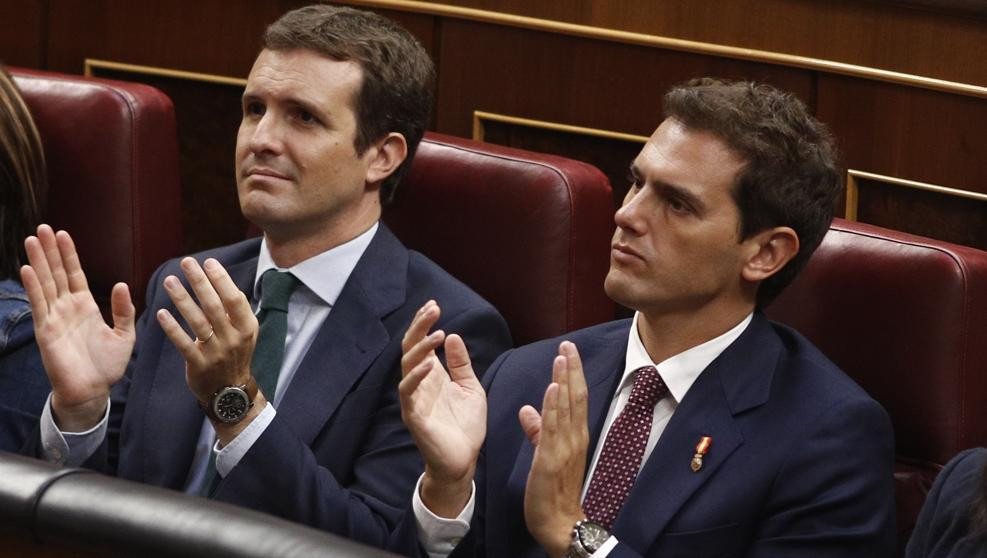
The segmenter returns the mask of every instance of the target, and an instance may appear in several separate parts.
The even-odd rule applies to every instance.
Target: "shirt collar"
[[[372,240],[379,226],[379,222],[375,222],[368,230],[347,242],[311,257],[287,269],[277,267],[270,254],[265,237],[261,244],[254,284],[254,300],[260,300],[261,280],[263,273],[270,269],[290,272],[306,287],[320,299],[330,306],[334,305],[348,278]]]
[[[640,314],[636,311],[630,330],[624,371],[618,391],[634,380],[632,373],[639,368],[645,366],[655,366],[676,402],[680,402],[702,371],[742,334],[752,320],[753,313],[747,315],[745,319],[726,332],[710,340],[675,355],[660,363],[654,363],[645,349],[638,330],[638,319]]]

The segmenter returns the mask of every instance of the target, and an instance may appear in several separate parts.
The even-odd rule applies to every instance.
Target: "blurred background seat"
[[[612,193],[608,179],[596,167],[569,159],[436,134],[427,133],[408,174],[398,187],[392,204],[385,207],[384,220],[408,247],[423,253],[495,305],[508,322],[516,346],[613,319],[615,307],[602,288],[609,265],[609,249],[614,226]]]
[[[66,229],[74,238],[91,288],[104,313],[108,316],[109,296],[113,284],[121,280],[130,286],[138,314],[143,308],[146,283],[157,266],[180,253],[182,223],[177,144],[174,111],[170,99],[158,90],[147,85],[82,77],[43,71],[9,68],[31,111],[43,141],[49,179],[49,188],[45,221],[57,229]]]
[[[900,552],[904,548],[924,499],[942,465],[962,449],[987,445],[987,368],[987,252],[837,218],[818,250],[797,280],[766,310],[772,318],[797,328],[886,408],[893,422],[896,438],[896,490]]]

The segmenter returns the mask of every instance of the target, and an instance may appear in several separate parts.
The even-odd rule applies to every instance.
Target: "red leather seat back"
[[[181,252],[181,198],[174,110],[170,99],[157,89],[145,85],[15,68],[9,68],[31,111],[43,140],[50,182],[45,219],[55,228],[68,230],[75,240],[92,291],[106,314],[111,286],[121,280],[130,286],[139,313],[143,308],[145,287],[150,276],[159,264]]]
[[[385,220],[408,247],[422,252],[494,304],[508,321],[516,345],[520,345],[612,319],[615,305],[604,293],[603,282],[609,266],[609,247],[614,228],[612,195],[608,179],[596,168],[578,161],[429,133],[421,144],[411,169],[396,191],[395,202],[385,209]]]
[[[943,464],[963,448],[987,445],[987,310],[987,252],[853,222],[837,219],[805,270],[768,310],[771,317],[797,328],[886,408],[892,419],[896,435],[896,480],[899,532],[903,542],[908,538],[929,487]]]

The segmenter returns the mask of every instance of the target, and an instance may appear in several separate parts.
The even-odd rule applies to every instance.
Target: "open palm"
[[[417,375],[423,375],[421,381],[402,400],[402,410],[405,421],[426,462],[433,466],[432,470],[452,478],[460,478],[471,471],[486,434],[486,395],[468,362],[454,366],[451,361],[448,373],[433,352],[421,364],[421,369],[415,370],[410,382],[402,385],[403,392],[409,390]],[[467,351],[458,335],[447,338],[447,355],[461,351],[454,345],[459,345],[463,354]]]
[[[32,307],[36,336],[45,368],[52,385],[56,409],[72,410],[88,404],[102,408],[110,388],[124,373],[135,342],[134,321],[134,307],[130,301],[128,288],[122,282],[113,288],[111,299],[114,328],[106,324],[89,289],[72,240],[67,233],[60,231],[57,235],[46,224],[38,228],[38,236],[28,238],[25,244],[30,265],[22,268],[21,276]]]
[[[422,455],[428,472],[435,478],[451,481],[459,481],[473,472],[478,454],[486,435],[486,395],[472,368],[468,352],[461,337],[452,334],[447,337],[440,329],[426,336],[427,331],[439,320],[440,309],[434,301],[429,301],[415,316],[403,339],[402,380],[399,389],[401,399],[402,417]],[[434,351],[444,344],[449,371],[445,369]]]

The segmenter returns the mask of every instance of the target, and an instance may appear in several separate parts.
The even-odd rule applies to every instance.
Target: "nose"
[[[632,186],[625,197],[623,203],[620,208],[616,211],[614,219],[617,226],[622,230],[637,236],[644,234],[644,221],[642,213],[642,206],[644,199],[642,192],[638,191]]]
[[[256,155],[265,154],[280,154],[283,145],[281,139],[279,127],[277,121],[271,111],[267,111],[258,119],[253,122],[251,131],[249,130],[248,144],[251,151]]]

